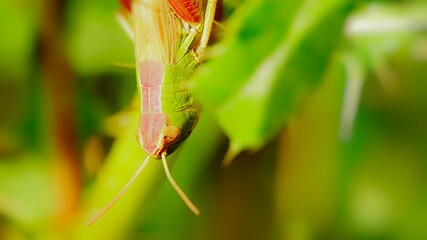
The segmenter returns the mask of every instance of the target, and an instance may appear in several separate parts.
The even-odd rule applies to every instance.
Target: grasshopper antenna
[[[89,226],[96,222],[99,219],[116,203],[127,190],[130,187],[146,166],[150,158],[149,154],[134,174],[120,191],[104,208],[94,217],[88,222],[87,222],[86,226]]]
[[[162,161],[166,175],[169,181],[175,190],[180,196],[185,203],[189,208],[195,215],[199,215],[200,213],[199,209],[195,206],[182,190],[180,188],[174,180],[171,175],[168,168],[166,160],[166,152],[165,152],[163,153],[162,154]]]

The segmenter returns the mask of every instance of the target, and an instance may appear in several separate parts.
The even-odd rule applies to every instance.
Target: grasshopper
[[[208,0],[204,13],[201,0],[119,0],[124,8],[118,14],[120,23],[134,42],[138,91],[140,98],[140,122],[136,134],[137,139],[147,156],[135,173],[117,195],[95,216],[86,225],[92,224],[105,214],[132,184],[147,164],[149,159],[161,159],[168,179],[172,185],[190,209],[198,216],[199,211],[175,182],[171,175],[165,158],[177,149],[190,135],[198,120],[198,111],[192,106],[193,96],[190,90],[186,88],[185,82],[191,77],[195,67],[199,64],[201,58],[207,46],[214,19],[216,4],[217,0]]]

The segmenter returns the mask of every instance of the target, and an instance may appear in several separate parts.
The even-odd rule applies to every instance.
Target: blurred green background
[[[137,93],[134,70],[116,66],[133,63],[133,45],[119,26],[114,15],[120,5],[115,0],[32,0],[2,0],[0,7],[0,239],[287,239],[291,240],[326,239],[427,239],[427,1],[287,0],[224,0],[219,2],[216,18],[225,26],[215,25],[211,46],[206,53],[206,60],[197,70],[189,85],[193,88],[197,104],[202,109],[199,124],[187,143],[169,158],[172,176],[202,211],[199,217],[193,215],[168,183],[159,161],[152,161],[125,195],[100,221],[89,227],[84,226],[123,186],[146,156],[135,141],[138,114],[132,102]]]

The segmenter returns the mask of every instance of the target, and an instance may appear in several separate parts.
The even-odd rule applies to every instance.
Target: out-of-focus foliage
[[[136,92],[134,71],[115,67],[134,61],[132,43],[121,29],[114,16],[119,2],[100,0],[91,1],[75,0],[65,1],[43,0],[29,2],[6,0],[0,2],[0,138],[0,239],[327,239],[427,239],[425,220],[427,216],[427,126],[427,5],[424,1],[268,0],[221,0],[217,16],[222,25],[214,28],[212,45],[206,53],[206,60],[197,70],[193,82],[196,103],[202,108],[199,124],[185,145],[168,159],[175,179],[201,210],[201,216],[193,216],[167,182],[160,161],[151,161],[132,187],[100,221],[89,227],[84,226],[124,185],[145,157],[134,137],[138,118],[134,100]],[[221,168],[224,158],[229,167]]]
[[[234,156],[241,150],[260,147],[280,130],[295,110],[295,105],[312,86],[319,81],[327,65],[332,50],[338,43],[345,17],[353,4],[347,1],[334,0],[330,1],[296,1],[283,5],[280,1],[252,1],[246,5],[232,16],[228,23],[230,30],[221,43],[216,46],[218,53],[214,60],[204,65],[195,80],[199,85],[200,100],[208,107],[212,106],[223,129],[230,138],[230,157]],[[222,76],[217,78],[213,82],[212,75],[216,72],[221,72]],[[248,55],[247,48],[252,50]],[[230,63],[235,63],[230,67]]]

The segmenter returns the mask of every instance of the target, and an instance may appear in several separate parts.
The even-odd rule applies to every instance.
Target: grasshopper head
[[[160,159],[164,151],[168,155],[174,152],[190,135],[197,123],[198,115],[196,111],[184,111],[182,112],[177,112],[166,114],[162,116],[151,114],[141,116],[140,125],[136,133],[137,140],[145,152],[153,158]]]

